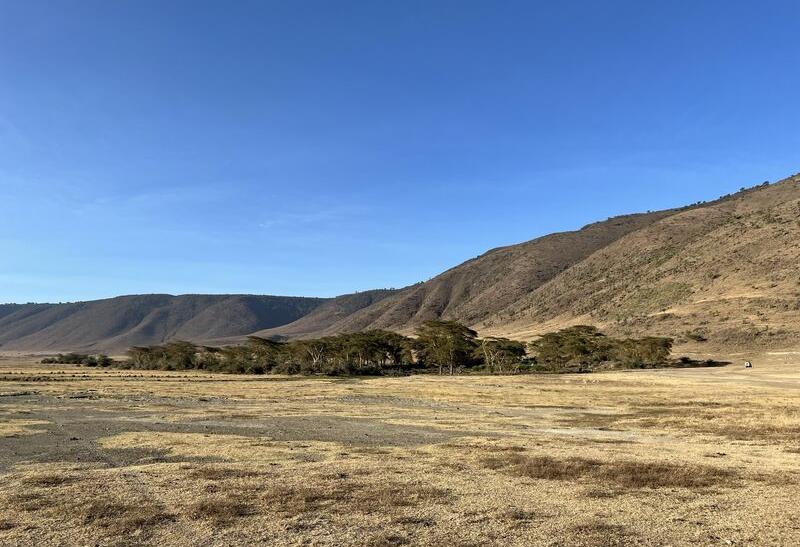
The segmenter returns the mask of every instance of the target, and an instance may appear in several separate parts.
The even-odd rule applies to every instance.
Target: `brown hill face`
[[[662,334],[689,341],[703,337],[712,345],[731,347],[785,347],[800,342],[800,175],[776,184],[739,193],[729,199],[677,213],[623,237],[570,268],[507,308],[483,320],[477,327],[485,332],[499,332],[525,338],[550,329],[579,322],[596,324],[611,332],[624,335]]]
[[[313,336],[377,328],[409,332],[423,320],[439,318],[460,320],[484,334],[506,335],[527,340],[550,330],[577,323],[592,323],[619,335],[657,334],[676,337],[681,341],[706,338],[710,345],[741,346],[787,346],[800,340],[800,179],[799,175],[776,184],[754,188],[708,203],[672,210],[614,218],[586,226],[582,230],[551,235],[517,245],[495,249],[450,270],[425,283],[411,286],[338,320],[319,323],[300,321],[271,330],[293,336]]]
[[[313,325],[304,318],[296,323],[276,328],[272,332],[294,336],[314,336],[339,332],[381,328],[408,331],[425,320],[442,318],[459,320],[468,324],[477,324],[509,307],[568,268],[622,237],[669,216],[676,211],[659,212],[624,216],[589,225],[578,231],[553,234],[521,244],[496,249],[445,272],[427,282],[406,288],[369,306],[342,317],[336,321]]]
[[[424,320],[439,318],[461,320],[481,333],[530,339],[541,333],[577,323],[594,324],[613,334],[627,336],[654,334],[720,347],[787,347],[800,343],[800,174],[777,184],[758,187],[705,204],[665,211],[619,217],[592,224],[577,231],[554,234],[516,245],[499,248],[447,271],[429,281],[398,290],[369,291],[328,299],[263,296],[144,295],[73,304],[0,305],[0,342],[4,349],[112,351],[174,339],[221,343],[240,341],[245,335],[307,337],[378,328],[409,332]]]
[[[307,315],[290,324],[257,332],[253,335],[264,337],[269,337],[277,335],[293,337],[300,337],[305,335],[326,332],[333,327],[346,320],[361,310],[369,307],[402,291],[387,289],[380,289],[344,295],[326,301]]]
[[[289,323],[307,314],[323,303],[326,299],[289,297],[236,295],[136,295],[81,303],[8,305],[0,306],[0,345],[6,350],[50,350],[121,351],[132,345],[146,345],[159,343],[172,339],[180,339],[200,341],[228,336],[244,335],[254,331]]]

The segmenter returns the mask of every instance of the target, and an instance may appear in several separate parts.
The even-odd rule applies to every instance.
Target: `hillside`
[[[485,334],[506,335],[528,340],[543,332],[578,323],[592,323],[618,335],[656,334],[677,337],[680,342],[706,339],[711,345],[748,346],[781,346],[800,342],[800,185],[796,176],[779,183],[747,189],[714,201],[666,211],[618,217],[589,225],[577,231],[554,234],[516,245],[495,249],[447,271],[425,283],[414,285],[331,323],[298,322],[275,328],[271,332],[304,337],[377,328],[409,332],[425,319],[458,319]]]
[[[528,338],[542,331],[577,322],[597,324],[610,332],[624,335],[663,334],[690,341],[706,339],[710,345],[733,347],[783,347],[800,342],[800,175],[778,183],[738,193],[729,199],[680,212],[627,235],[572,267],[505,309],[486,318],[477,326],[487,332],[497,332]]]
[[[0,304],[0,343],[4,349],[118,351],[129,347],[179,339],[218,344],[241,341],[246,335],[308,337],[378,328],[409,332],[426,319],[457,319],[485,333],[530,339],[541,333],[577,323],[594,324],[617,336],[664,335],[710,347],[786,347],[800,343],[800,174],[779,183],[747,189],[712,202],[663,211],[615,217],[574,231],[552,234],[520,244],[494,249],[424,282],[403,289],[366,291],[328,299],[267,296],[221,295],[141,295],[70,304]]]
[[[620,238],[676,213],[678,209],[658,212],[622,216],[589,225],[577,231],[552,234],[525,243],[494,249],[445,272],[426,282],[408,287],[372,305],[343,316],[335,322],[320,323],[308,321],[304,318],[295,323],[276,328],[270,332],[295,336],[313,336],[374,328],[383,328],[407,331],[426,320],[439,318],[454,319],[473,325],[503,311],[573,265]]]
[[[13,304],[0,306],[0,343],[3,350],[58,350],[121,351],[132,345],[156,344],[171,339],[203,340],[231,336],[243,335],[254,331],[289,323],[312,311],[326,300],[317,298],[237,295],[136,295],[86,302],[59,304]]]
[[[289,324],[252,333],[257,336],[268,337],[278,335],[296,337],[311,333],[320,333],[326,331],[360,311],[396,294],[401,291],[389,289],[379,289],[340,296],[326,301],[307,315]]]

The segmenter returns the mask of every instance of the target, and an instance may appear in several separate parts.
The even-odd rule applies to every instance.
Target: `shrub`
[[[70,364],[81,365],[91,367],[98,367],[96,366],[106,367],[111,366],[115,361],[106,355],[101,354],[97,355],[91,355],[75,353],[60,354],[60,353],[55,356],[42,359],[41,364]]]
[[[576,326],[546,334],[530,344],[530,349],[536,356],[538,362],[554,371],[587,371],[606,363],[613,363],[626,368],[640,368],[662,364],[667,360],[670,354],[673,342],[671,338],[649,337],[638,339],[617,339],[606,336],[593,326]]]
[[[706,342],[708,339],[703,333],[699,332],[687,332],[686,337],[690,340],[698,342]]]

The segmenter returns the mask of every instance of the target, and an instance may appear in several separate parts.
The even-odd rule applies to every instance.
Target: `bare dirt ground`
[[[800,352],[775,352],[759,356],[721,356],[735,363],[728,367],[599,373],[584,375],[495,377],[415,377],[391,379],[311,379],[106,370],[36,364],[34,359],[7,355],[0,360],[0,545],[686,545],[796,545],[800,532]],[[756,368],[747,372],[740,366],[744,357],[754,360]]]

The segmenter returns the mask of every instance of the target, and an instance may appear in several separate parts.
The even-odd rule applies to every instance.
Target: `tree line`
[[[41,364],[75,364],[90,367],[108,367],[114,364],[114,360],[103,354],[93,355],[77,353],[68,353],[66,354],[60,353],[54,356],[42,359]]]
[[[455,321],[427,321],[417,328],[413,338],[385,330],[373,330],[312,339],[302,339],[286,341],[250,336],[244,344],[224,347],[203,346],[183,341],[170,342],[161,345],[132,347],[128,352],[128,360],[117,364],[128,368],[143,369],[185,370],[193,369],[217,372],[255,374],[317,374],[343,376],[360,375],[399,375],[425,372],[451,375],[472,371],[505,374],[529,372],[587,372],[601,368],[640,368],[662,366],[668,362],[672,346],[672,338],[617,339],[605,335],[592,326],[577,326],[544,335],[529,344],[501,337],[479,337],[475,331]]]

